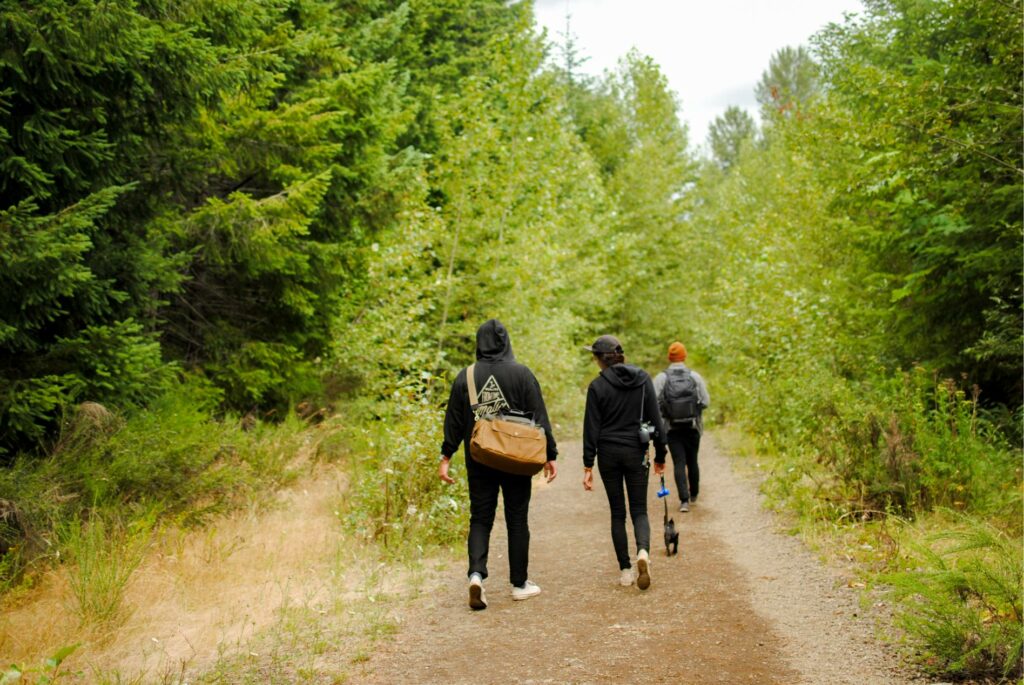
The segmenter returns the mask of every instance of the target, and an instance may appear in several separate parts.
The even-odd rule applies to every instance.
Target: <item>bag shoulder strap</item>
[[[474,374],[475,367],[475,363],[466,368],[466,377],[469,395],[471,409],[478,404],[478,397]]]

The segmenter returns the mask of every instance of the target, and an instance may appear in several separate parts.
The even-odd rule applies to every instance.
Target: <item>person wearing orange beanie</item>
[[[685,362],[687,355],[687,351],[683,343],[676,341],[669,346],[668,353],[668,358],[670,363],[681,362]]]
[[[668,348],[669,367],[654,378],[654,386],[659,406],[667,432],[667,443],[672,456],[674,478],[680,501],[680,512],[688,512],[691,505],[696,503],[699,492],[700,480],[698,457],[701,436],[703,431],[702,412],[711,402],[704,379],[696,372],[686,366],[687,350],[682,342],[674,341]]]

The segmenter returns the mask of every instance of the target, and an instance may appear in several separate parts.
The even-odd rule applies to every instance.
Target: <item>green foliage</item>
[[[777,505],[796,509],[807,520],[833,526],[897,516],[927,523],[947,508],[982,517],[1011,539],[1020,537],[1021,157],[1021,3],[880,0],[859,17],[831,26],[815,38],[821,66],[815,96],[768,102],[770,67],[759,89],[764,111],[764,138],[746,148],[725,174],[720,167],[706,165],[694,197],[685,269],[692,305],[675,307],[676,317],[688,323],[692,346],[710,366],[717,418],[737,419],[753,436],[772,467],[765,487]],[[957,677],[1019,676],[1019,599],[1016,619],[993,619],[986,596],[1003,591],[981,586],[982,578],[1003,578],[1019,596],[1019,550],[1003,548],[964,562],[963,569],[940,550],[917,567],[909,566],[899,582],[914,589],[902,594],[905,625],[935,672]],[[948,590],[962,580],[976,590]]]
[[[438,454],[442,433],[435,402],[426,401],[426,385],[444,380],[427,378],[395,389],[386,407],[377,404],[386,414],[364,424],[362,428],[350,433],[350,449],[354,449],[350,464],[353,479],[343,507],[343,520],[347,529],[362,539],[379,543],[386,553],[397,554],[438,545],[452,545],[464,539],[464,532],[468,523],[468,494],[464,472],[454,486],[444,485],[437,476]]]
[[[47,458],[21,457],[8,468],[0,470],[0,501],[4,506],[4,525],[0,525],[0,585],[15,583],[32,564],[63,549],[78,547],[88,554],[120,553],[117,547],[94,551],[89,524],[82,523],[93,509],[107,517],[99,525],[138,528],[139,522],[171,517],[188,526],[244,502],[259,490],[281,485],[291,477],[288,467],[303,441],[304,424],[293,418],[276,427],[260,423],[245,432],[231,415],[215,421],[213,413],[219,403],[220,391],[197,379],[171,385],[164,394],[126,419],[93,402],[81,405],[65,421],[58,441]],[[68,533],[56,547],[46,544],[61,530]]]
[[[0,289],[19,293],[19,298],[5,298],[0,306],[0,375],[4,382],[0,395],[0,455],[6,448],[39,443],[52,428],[61,407],[82,396],[95,401],[120,401],[127,405],[142,402],[157,393],[166,374],[156,340],[131,318],[118,319],[118,311],[127,294],[112,288],[110,281],[101,277],[100,270],[90,265],[96,244],[103,243],[98,225],[127,187],[111,187],[93,194],[54,214],[39,216],[39,205],[31,197],[0,213]]]
[[[889,303],[881,313],[893,328],[889,348],[904,363],[926,360],[952,375],[965,370],[981,385],[985,398],[1019,404],[1022,336],[1021,253],[1024,170],[1020,153],[1022,92],[1022,3],[920,0],[872,1],[864,17],[824,31],[817,39],[834,107],[825,112],[825,134],[851,162],[839,182],[849,188],[836,207],[857,222],[856,240],[866,248],[872,277],[864,285]]]
[[[920,662],[929,672],[967,678],[1019,679],[1023,677],[1024,615],[1022,611],[1021,588],[1024,583],[1024,550],[1019,536],[1013,538],[976,519],[963,518],[955,529],[931,537],[926,545],[915,545],[907,565],[915,568],[882,576],[905,602],[900,618],[902,625],[922,651]]]
[[[0,378],[5,391],[0,406],[0,450],[37,448],[53,431],[61,406],[85,399],[127,408],[160,394],[163,356],[199,368],[224,389],[227,406],[284,414],[290,400],[315,396],[318,371],[307,363],[323,353],[347,292],[357,286],[364,273],[353,248],[390,222],[416,155],[398,151],[396,140],[412,119],[402,99],[405,80],[390,56],[398,36],[378,29],[406,15],[381,8],[339,13],[325,0],[154,4],[74,2],[3,3],[0,37],[10,48],[0,62],[5,89],[0,100],[0,138],[5,160],[0,167],[0,286],[17,293],[0,307]]]
[[[376,58],[395,37],[367,28],[373,16],[361,11],[342,18],[324,2],[307,2],[292,12],[268,3],[236,47],[247,68],[245,88],[227,92],[220,106],[207,109],[189,141],[204,164],[192,208],[170,222],[176,248],[193,255],[187,279],[168,310],[165,338],[169,350],[193,364],[200,364],[225,393],[227,406],[284,415],[291,402],[318,396],[317,371],[309,362],[323,354],[346,293],[357,287],[364,274],[356,249],[368,236],[388,225],[403,190],[400,184],[416,157],[396,153],[395,142],[409,117],[401,109],[402,77],[392,64]],[[250,61],[249,52],[257,49],[269,56]]]
[[[684,253],[687,234],[682,217],[690,205],[687,188],[695,178],[696,166],[689,153],[686,127],[680,123],[678,98],[669,88],[666,78],[654,61],[633,51],[622,59],[618,68],[597,85],[598,97],[590,99],[595,108],[580,108],[580,129],[588,146],[605,172],[610,215],[600,236],[605,257],[601,296],[612,305],[603,326],[613,326],[624,338],[627,351],[634,361],[661,358],[665,341],[679,338],[679,308],[687,305],[672,293],[674,277],[678,272],[678,259]],[[614,115],[614,125],[603,125]]]
[[[4,160],[0,167],[0,251],[4,260],[0,285],[16,297],[6,298],[0,314],[0,382],[8,391],[0,408],[0,449],[33,447],[53,426],[59,405],[78,399],[123,401],[126,405],[159,392],[159,356],[154,354],[154,318],[164,293],[177,287],[181,259],[167,252],[168,237],[146,222],[160,193],[150,184],[153,170],[161,168],[158,149],[178,123],[193,116],[212,89],[228,81],[219,63],[220,53],[171,17],[162,23],[125,3],[82,3],[4,2],[0,8],[0,39],[7,48],[0,62],[4,90],[0,100],[0,140]]]
[[[12,665],[0,674],[0,685],[12,685],[16,683],[34,683],[34,685],[49,685],[62,679],[68,674],[61,672],[61,667],[64,661],[76,651],[78,644],[63,647],[43,662],[40,666],[28,668],[16,665]]]

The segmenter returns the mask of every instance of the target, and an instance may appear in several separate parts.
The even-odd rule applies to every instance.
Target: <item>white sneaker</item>
[[[634,573],[632,568],[621,569],[620,580],[620,585],[627,587],[631,586],[634,581]]]
[[[469,596],[469,606],[474,610],[482,610],[487,608],[487,603],[482,583],[482,577],[477,572],[470,575]]]
[[[530,580],[527,580],[521,587],[513,586],[512,591],[511,591],[513,600],[525,600],[533,597],[541,593],[541,588]]]
[[[637,587],[641,590],[645,590],[649,587],[651,582],[650,573],[650,567],[649,556],[647,550],[639,550],[637,558],[637,567],[638,571],[637,582]]]

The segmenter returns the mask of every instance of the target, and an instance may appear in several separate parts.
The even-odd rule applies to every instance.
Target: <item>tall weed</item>
[[[345,527],[360,538],[379,542],[387,553],[399,553],[409,549],[451,544],[461,539],[468,524],[468,492],[465,476],[459,477],[455,465],[453,470],[457,483],[445,486],[437,476],[439,450],[442,439],[443,413],[431,398],[430,385],[437,386],[441,380],[432,378],[418,386],[394,394],[390,402],[365,407],[366,419],[356,424],[349,434],[352,448],[351,467],[352,481],[342,510]]]
[[[924,369],[918,368],[875,383],[875,392],[843,407],[833,403],[827,410],[826,439],[817,443],[824,461],[834,469],[860,507],[911,514],[941,506],[981,513],[1007,513],[1015,500],[1015,484],[1020,482],[1019,451],[1014,449],[980,410],[976,387],[970,396],[950,378],[936,383]],[[859,390],[869,387],[865,381],[853,387]]]
[[[123,614],[122,602],[125,589],[132,575],[141,562],[150,538],[150,525],[142,523],[126,528],[114,517],[94,511],[87,521],[72,520],[64,529],[62,543],[69,556],[69,581],[74,600],[73,607],[83,624],[105,624],[113,621]]]

